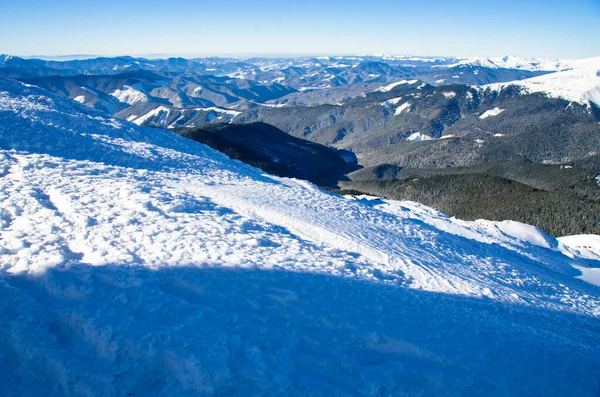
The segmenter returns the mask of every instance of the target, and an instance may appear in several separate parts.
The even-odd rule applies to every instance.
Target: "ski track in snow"
[[[4,364],[0,384],[2,395],[102,395],[155,393],[173,395],[358,394],[529,395],[592,395],[600,389],[600,298],[597,287],[578,279],[587,265],[599,266],[598,255],[585,254],[531,227],[514,222],[459,221],[417,203],[388,201],[369,197],[343,197],[323,192],[307,182],[273,177],[167,131],[142,128],[98,114],[77,103],[0,78],[0,363]]]

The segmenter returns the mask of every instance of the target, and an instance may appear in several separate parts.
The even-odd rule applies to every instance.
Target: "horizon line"
[[[385,57],[385,56],[402,58],[407,57],[415,57],[437,59],[460,59],[479,58],[490,59],[508,57],[515,57],[527,59],[562,60],[591,59],[596,57],[564,58],[546,58],[511,55],[489,56],[438,55],[412,54],[370,53],[305,53],[283,52],[263,52],[229,53],[225,52],[215,53],[200,53],[154,53],[132,54],[41,54],[27,55],[0,53],[0,55],[6,55],[26,59],[37,59],[51,61],[67,61],[82,60],[102,58],[111,58],[128,57],[138,59],[158,59],[181,58],[188,59],[211,58],[230,58],[237,59],[260,58],[281,58],[326,57]]]

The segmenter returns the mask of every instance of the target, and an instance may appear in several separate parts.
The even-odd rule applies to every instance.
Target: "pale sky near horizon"
[[[182,0],[165,1],[147,0],[90,2],[83,0],[0,0],[0,52],[21,56],[83,54],[106,55],[141,55],[156,54],[189,56],[226,55],[321,55],[381,53],[400,55],[407,54],[450,56],[498,56],[509,55],[550,58],[580,58],[600,56],[600,0],[573,0],[568,2],[555,0],[488,1],[460,0],[455,1],[429,0],[420,1],[382,0],[375,2],[352,0],[291,0],[285,1],[263,0],[253,1],[233,0],[225,2]]]

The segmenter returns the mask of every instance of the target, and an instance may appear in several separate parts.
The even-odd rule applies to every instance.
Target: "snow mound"
[[[548,235],[544,232],[536,227],[519,222],[513,221],[505,221],[497,223],[497,227],[504,233],[519,240],[535,245],[547,248],[554,248],[558,245],[556,239]]]
[[[528,395],[544,389],[544,395],[596,395],[600,382],[594,375],[600,363],[600,289],[581,279],[584,267],[596,268],[599,263],[529,226],[512,222],[460,221],[418,203],[390,201],[372,197],[344,197],[324,192],[306,181],[273,177],[169,131],[145,128],[100,114],[76,102],[10,80],[0,79],[0,325],[0,394],[5,395],[310,395],[362,395],[410,393],[423,396],[435,390],[448,395]]]

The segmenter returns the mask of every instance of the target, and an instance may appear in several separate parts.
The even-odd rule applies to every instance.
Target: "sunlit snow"
[[[585,237],[558,240],[531,226],[515,222],[461,221],[417,203],[331,194],[305,181],[273,177],[213,150],[165,130],[145,128],[95,112],[78,103],[33,87],[0,78],[0,390],[3,395],[323,395],[512,395],[595,396],[600,387],[597,371],[600,364],[600,293],[589,273],[600,267],[598,245],[585,243]]]

